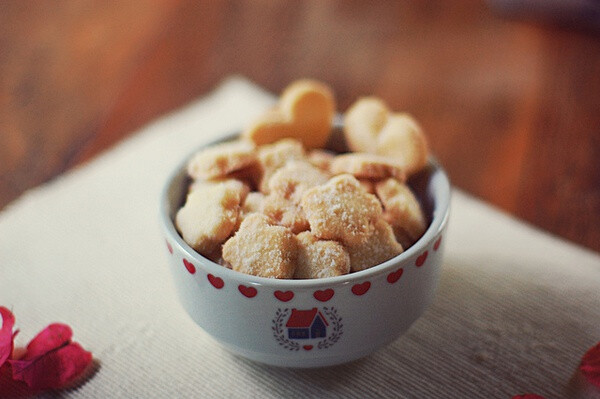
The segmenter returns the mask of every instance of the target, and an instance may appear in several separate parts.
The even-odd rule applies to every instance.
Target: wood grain
[[[310,76],[327,82],[334,88],[342,112],[360,95],[376,94],[388,102],[393,109],[410,111],[421,121],[429,136],[432,149],[447,168],[454,184],[541,228],[600,252],[600,37],[593,34],[525,21],[504,20],[490,11],[483,2],[473,0],[457,2],[431,1],[390,2],[336,1],[147,1],[108,3],[88,0],[56,3],[9,2],[0,4],[0,207],[5,205],[25,190],[87,160],[152,119],[208,92],[229,74],[242,74],[277,94],[290,80]]]

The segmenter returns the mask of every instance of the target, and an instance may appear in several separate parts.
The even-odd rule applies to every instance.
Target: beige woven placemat
[[[231,356],[189,320],[177,301],[167,268],[165,249],[157,219],[159,193],[168,174],[191,150],[203,142],[241,127],[274,100],[269,94],[240,78],[227,80],[209,96],[150,125],[90,163],[24,195],[0,214],[0,304],[13,309],[21,332],[16,343],[22,346],[49,322],[62,321],[74,327],[74,339],[93,352],[99,367],[95,375],[79,388],[61,393],[66,397],[100,398],[243,397],[291,397],[506,398],[522,392],[535,392],[550,398],[573,397],[571,378],[584,351],[600,340],[600,256],[535,230],[458,191],[454,192],[445,261],[439,291],[432,306],[407,334],[374,355],[348,365],[316,370],[275,369]]]

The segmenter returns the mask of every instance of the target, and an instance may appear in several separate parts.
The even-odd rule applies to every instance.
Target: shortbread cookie
[[[349,108],[344,117],[344,134],[350,149],[354,151],[373,153],[390,157],[395,159],[409,176],[419,171],[427,164],[428,150],[427,142],[422,130],[414,118],[405,113],[392,113],[382,100],[372,97],[367,97],[359,100]]]
[[[268,185],[270,194],[276,194],[286,199],[292,200],[295,203],[299,203],[304,192],[309,188],[326,183],[331,175],[305,161],[300,161],[292,160],[273,174],[269,180]]]
[[[347,245],[346,248],[350,257],[351,272],[361,271],[382,263],[394,257],[403,252],[403,247],[396,240],[391,226],[381,218],[375,222],[374,230],[362,244],[352,245]]]
[[[373,231],[375,222],[382,215],[382,208],[379,201],[375,196],[364,191],[359,182],[352,175],[344,174],[330,179],[326,184],[314,187],[306,191],[302,197],[301,204],[308,220],[313,234],[322,239],[341,241],[342,243],[355,245],[363,243]]]
[[[336,241],[332,241],[320,240],[309,231],[297,235],[298,245],[297,266],[295,271],[294,278],[303,279],[323,278],[337,276],[347,274],[350,270],[350,259],[348,253],[342,245]]]
[[[356,101],[347,111],[344,117],[344,134],[350,151],[375,153],[378,134],[387,122],[388,116],[391,112],[385,103],[377,97],[364,97]]]
[[[413,117],[407,114],[394,114],[389,117],[387,123],[379,133],[375,153],[394,158],[400,163],[408,176],[412,175],[422,169],[427,164],[428,152],[428,144],[421,128]]]
[[[396,241],[402,245],[402,247],[406,249],[413,245],[416,241],[416,239],[412,239],[404,229],[397,223],[396,224],[396,219],[393,215],[388,212],[384,211],[382,217],[392,227]]]
[[[313,149],[307,153],[307,158],[310,163],[315,166],[328,172],[332,160],[334,159],[335,155],[334,153],[321,149]]]
[[[305,159],[305,152],[301,142],[293,139],[284,139],[275,143],[267,145],[260,146],[258,150],[258,165],[260,169],[259,190],[264,193],[269,193],[268,183],[271,177],[278,169],[282,167],[288,162],[292,160],[298,160]]]
[[[176,213],[175,223],[184,240],[193,248],[201,254],[207,254],[216,250],[232,233],[237,221],[241,199],[240,190],[225,183],[215,185],[199,187],[188,194],[185,205]]]
[[[219,178],[208,180],[197,180],[193,181],[190,185],[190,192],[202,187],[208,187],[222,184],[230,188],[239,192],[242,202],[246,197],[250,191],[250,187],[244,182],[240,180],[226,177],[224,178]]]
[[[233,270],[240,272],[263,277],[276,278],[292,278],[295,273],[297,249],[297,240],[290,230],[284,227],[271,225],[268,216],[257,213],[252,213],[245,218],[236,234],[223,245],[223,259],[231,265]]]
[[[240,210],[236,226],[234,230],[237,231],[245,218],[248,215],[255,212],[262,213],[265,197],[265,195],[259,192],[252,191],[248,193],[248,194],[242,202],[240,206]]]
[[[335,102],[333,94],[330,88],[319,82],[311,80],[300,80],[289,85],[283,92],[276,106],[264,114],[241,135],[259,145],[271,143],[287,137],[299,140],[308,148],[320,148],[325,146],[330,132],[335,111]]]
[[[366,179],[358,179],[359,182],[361,186],[366,192],[371,194],[375,194],[375,185],[374,181]]]
[[[265,197],[263,193],[257,192],[250,192],[246,197],[241,206],[241,213],[245,215],[256,212],[262,212],[263,205]]]
[[[384,206],[386,215],[385,219],[391,224],[397,236],[398,241],[406,247],[411,245],[415,242],[422,236],[426,229],[426,220],[424,214],[418,201],[411,190],[408,186],[392,178],[390,178],[375,184],[375,189],[377,194]]]
[[[185,204],[175,215],[175,224],[183,239],[198,252],[214,262],[239,272],[271,278],[324,278],[363,270],[391,259],[416,242],[426,232],[427,220],[417,199],[405,181],[426,166],[428,161],[428,145],[421,128],[410,115],[392,112],[383,100],[373,97],[361,98],[350,107],[344,116],[344,139],[330,148],[342,152],[344,142],[353,153],[337,154],[323,149],[329,138],[335,113],[334,97],[329,87],[316,81],[302,80],[291,84],[283,91],[277,104],[243,132],[240,139],[211,146],[198,152],[187,165],[188,175],[192,178]]]
[[[405,180],[405,173],[401,165],[392,158],[373,154],[363,153],[350,153],[336,156],[331,163],[330,169],[333,174],[339,174],[348,173],[360,179],[381,179],[390,177],[394,177],[399,180]]]
[[[200,151],[194,156],[188,164],[187,172],[192,178],[206,180],[214,178],[223,177],[232,172],[242,169],[257,161],[254,143],[244,140],[235,140],[237,141],[228,142],[211,146]]]
[[[285,198],[275,193],[272,193],[265,197],[262,208],[262,213],[268,216],[279,225],[287,227],[295,234],[308,230],[310,227],[305,215],[299,203],[291,199]]]
[[[266,197],[263,206],[263,213],[270,217],[279,224],[290,228],[296,234],[309,229],[309,224],[303,211],[300,204],[303,193],[310,188],[327,182],[329,174],[324,171],[317,168],[305,161],[300,161],[292,160],[275,172],[269,180],[268,186],[270,194]]]
[[[238,180],[242,182],[248,186],[251,191],[257,191],[262,175],[262,169],[259,164],[257,155],[257,161],[250,164],[241,169],[229,173],[223,178],[229,178]]]

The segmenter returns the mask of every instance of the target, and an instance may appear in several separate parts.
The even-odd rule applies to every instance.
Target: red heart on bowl
[[[440,236],[434,244],[434,245],[433,249],[437,251],[440,245],[442,240],[442,236]]]
[[[171,245],[167,240],[166,243],[168,250],[170,254],[173,254],[173,249]]]
[[[208,274],[207,277],[209,281],[215,288],[219,289],[223,288],[224,284],[224,282],[222,279],[211,274]]]
[[[395,283],[399,280],[403,273],[403,268],[401,268],[396,271],[391,273],[387,276],[387,280],[390,284],[394,284]]]
[[[313,345],[304,345],[303,348],[304,349],[307,351],[311,351],[309,350],[313,349]]]
[[[291,291],[282,291],[278,290],[274,292],[274,296],[279,300],[283,302],[287,302],[294,298],[294,293]]]
[[[370,289],[371,283],[367,281],[360,284],[356,284],[353,286],[351,290],[355,295],[359,296],[363,295]]]
[[[256,288],[249,286],[251,287],[249,287],[243,285],[239,285],[238,288],[239,291],[245,296],[249,298],[252,298],[257,295],[257,291]]]
[[[318,300],[322,302],[325,302],[331,299],[334,295],[334,290],[332,289],[327,289],[325,290],[318,290],[314,292],[313,296]]]
[[[416,263],[415,263],[417,267],[421,267],[425,262],[427,258],[428,254],[428,251],[424,251],[416,260]]]
[[[190,274],[194,274],[196,271],[196,269],[194,265],[186,259],[183,259],[183,263],[185,267],[188,271]]]

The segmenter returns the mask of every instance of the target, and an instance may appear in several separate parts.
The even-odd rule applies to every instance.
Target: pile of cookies
[[[344,136],[351,152],[337,155],[324,149],[330,133],[336,108],[333,93],[324,83],[308,80],[293,82],[284,90],[277,105],[244,131],[240,139],[212,146],[197,153],[188,164],[188,173],[192,180],[184,206],[176,213],[175,224],[184,240],[199,253],[217,263],[240,272],[271,278],[321,278],[341,275],[366,269],[393,258],[420,238],[428,225],[420,204],[405,181],[427,164],[428,146],[420,128],[410,115],[394,113],[380,100],[372,97],[359,99],[344,115]]]

